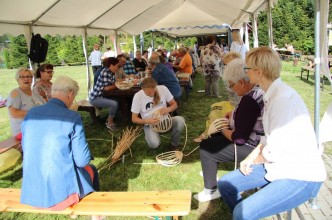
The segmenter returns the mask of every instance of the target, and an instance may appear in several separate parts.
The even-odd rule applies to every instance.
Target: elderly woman
[[[37,68],[37,69],[35,74],[37,79],[37,80],[34,85],[34,91],[36,92],[43,97],[45,101],[49,101],[47,100],[51,98],[51,90],[52,84],[51,80],[54,73],[53,69],[53,65],[49,64],[44,64]]]
[[[292,209],[306,201],[316,196],[322,183],[326,177],[326,173],[323,161],[319,152],[315,134],[311,121],[309,113],[303,101],[297,92],[281,81],[280,76],[281,66],[281,62],[276,51],[268,47],[254,48],[246,55],[246,65],[245,69],[250,79],[250,83],[257,84],[263,89],[265,93],[263,98],[265,103],[263,121],[265,136],[260,142],[253,152],[240,164],[240,169],[232,172],[222,177],[218,184],[218,188],[222,196],[223,200],[231,209],[233,213],[233,219],[259,219],[285,211]],[[257,192],[245,199],[241,197],[241,192],[255,188],[262,188]]]
[[[33,72],[26,68],[20,68],[15,75],[15,79],[17,80],[19,87],[11,91],[6,104],[8,108],[9,112],[10,123],[12,131],[12,135],[14,136],[18,135],[21,131],[21,124],[28,111],[33,107],[45,103],[45,100],[38,94],[31,89],[32,82],[33,76]]]
[[[216,176],[218,163],[223,162],[233,162],[237,160],[242,160],[253,151],[259,142],[262,135],[264,135],[261,117],[263,113],[263,91],[254,84],[249,82],[249,78],[244,71],[245,64],[242,59],[236,59],[228,64],[222,79],[229,84],[229,88],[233,89],[237,94],[237,95],[242,97],[238,106],[231,112],[225,114],[226,118],[229,118],[229,126],[224,126],[220,128],[221,132],[214,134],[209,138],[202,141],[200,145],[200,153],[204,182],[204,190],[198,194],[194,195],[195,199],[201,202],[203,202],[219,198],[220,194],[217,188]],[[215,122],[213,122],[211,126],[213,126]]]
[[[89,98],[90,103],[94,106],[103,108],[104,107],[110,108],[109,109],[109,114],[108,118],[106,122],[106,127],[111,130],[114,131],[118,130],[115,124],[114,123],[113,119],[116,113],[118,105],[118,102],[114,100],[108,98],[104,98],[103,96],[103,92],[106,91],[111,91],[117,89],[115,85],[116,78],[115,77],[115,73],[117,72],[118,68],[119,61],[118,59],[113,57],[108,57],[110,58],[105,58],[104,61],[105,68],[103,69],[98,77],[97,81],[90,93]]]

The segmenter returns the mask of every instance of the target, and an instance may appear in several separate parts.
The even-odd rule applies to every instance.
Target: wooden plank
[[[28,205],[20,204],[20,189],[0,188],[0,211],[7,212],[21,212],[53,214],[88,215],[122,216],[184,216],[189,214],[191,205],[191,192],[188,190],[164,191],[151,191],[129,192],[94,192],[85,197],[77,204],[62,211],[53,211],[38,209]]]
[[[20,151],[21,151],[20,141],[16,140],[16,138],[15,137],[11,137],[1,142],[0,143],[0,153],[2,153],[12,148],[14,148]]]

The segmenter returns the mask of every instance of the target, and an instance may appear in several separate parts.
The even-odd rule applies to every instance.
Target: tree
[[[5,60],[7,68],[12,68],[27,67],[28,65],[28,55],[27,57],[28,51],[26,41],[24,35],[21,35],[17,37],[9,36],[9,38],[10,42],[8,46],[8,50],[6,50],[6,53],[8,52],[8,56],[7,53],[5,56]]]

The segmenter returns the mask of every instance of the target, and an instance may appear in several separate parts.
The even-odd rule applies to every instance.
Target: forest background
[[[274,41],[278,48],[282,48],[286,44],[292,44],[296,50],[300,50],[304,54],[314,54],[314,0],[279,0],[278,3],[272,10],[273,35]],[[48,53],[45,63],[50,63],[56,65],[82,65],[85,61],[82,45],[82,36],[54,36],[46,35],[45,37],[49,43]],[[28,61],[27,57],[28,51],[25,39],[23,35],[15,37],[10,35],[0,36],[0,68],[16,68],[24,66],[28,66]],[[266,12],[261,12],[258,18],[258,36],[260,45],[268,45],[268,29]],[[101,47],[102,52],[108,46],[113,47],[112,38],[103,36],[91,36],[87,38],[88,45],[87,49],[89,54],[93,49],[93,44],[98,43]],[[170,51],[175,48],[175,38],[169,38],[165,35],[156,35],[154,37],[154,44],[155,48],[160,47],[164,48]],[[133,36],[121,32],[117,38],[120,43],[122,52],[130,53],[134,51]],[[181,38],[177,39],[177,43],[185,46],[192,47],[197,40],[195,36],[188,38]],[[144,38],[143,49],[146,50],[151,43],[152,35],[150,30],[143,33]],[[140,36],[135,36],[137,48],[140,48]],[[331,11],[332,11],[331,4],[329,4],[329,24],[332,20]],[[252,46],[252,39],[250,39],[251,43]]]

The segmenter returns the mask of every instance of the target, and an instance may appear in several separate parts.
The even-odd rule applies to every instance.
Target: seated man
[[[145,71],[147,66],[148,66],[148,63],[143,59],[140,51],[136,51],[136,56],[133,60],[133,62],[136,72],[143,71]]]
[[[115,77],[116,81],[123,81],[127,76],[124,70],[124,68],[123,68],[126,62],[126,59],[124,55],[123,54],[119,54],[116,58],[119,60],[118,69],[115,74]]]
[[[153,117],[153,115],[157,110],[162,115],[172,112],[177,109],[177,104],[174,99],[172,95],[166,87],[162,85],[157,85],[157,82],[153,78],[149,77],[143,80],[141,84],[142,89],[134,95],[131,109],[132,113],[132,122],[138,124],[144,125],[145,140],[150,148],[154,149],[160,146],[160,138],[159,133],[153,130],[149,125],[154,125],[160,122],[158,118]],[[180,140],[181,134],[185,125],[185,121],[183,117],[179,116],[174,116],[176,117],[172,117],[171,137],[170,150],[180,150]],[[141,119],[139,116],[140,113]]]
[[[191,78],[191,74],[193,73],[192,60],[192,59],[186,48],[182,47],[181,46],[178,50],[179,58],[180,56],[181,60],[179,64],[174,64],[173,67],[177,69],[177,77],[180,78],[189,78],[190,80],[190,87],[192,87],[193,86]]]
[[[62,210],[74,204],[87,195],[95,190],[99,190],[98,172],[93,165],[89,164],[92,158],[85,136],[84,129],[80,114],[74,111],[68,109],[72,104],[79,89],[77,82],[66,76],[61,76],[53,83],[52,90],[52,98],[45,104],[31,109],[27,114],[23,122],[22,127],[23,137],[22,144],[24,156],[23,161],[23,177],[21,197],[21,203],[52,210]]]
[[[126,74],[127,75],[135,75],[136,77],[137,72],[136,72],[134,64],[133,64],[131,60],[130,62],[130,58],[128,54],[124,54],[126,58],[126,62],[123,66],[124,71]]]
[[[172,72],[167,68],[165,64],[161,63],[160,58],[160,56],[158,52],[152,52],[152,54],[150,58],[150,62],[152,70],[152,76],[156,81],[158,85],[162,85],[166,86],[173,96],[176,102],[180,100],[182,92],[178,80]]]

